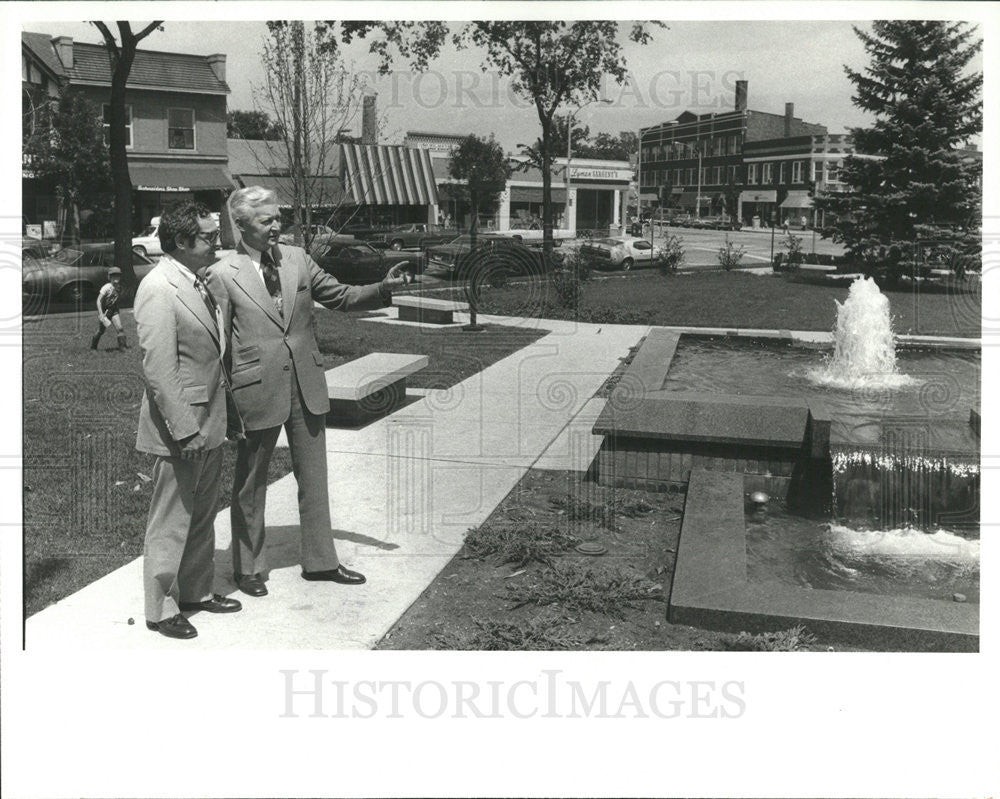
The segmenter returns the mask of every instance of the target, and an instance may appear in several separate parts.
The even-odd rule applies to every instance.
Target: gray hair
[[[255,208],[261,205],[277,202],[276,194],[271,190],[261,186],[249,186],[234,191],[229,200],[230,209],[234,221],[246,223],[253,217]]]

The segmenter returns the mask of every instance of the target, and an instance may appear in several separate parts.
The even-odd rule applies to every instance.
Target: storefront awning
[[[355,205],[429,205],[438,203],[438,197],[429,150],[399,146],[381,145],[341,144],[341,152],[346,198]]]
[[[811,208],[813,204],[812,200],[807,191],[790,191],[784,201],[780,204],[779,208]]]
[[[543,189],[540,185],[536,187],[532,186],[527,187],[523,186],[512,186],[510,189],[510,202],[516,202],[543,203]],[[565,203],[566,199],[566,192],[564,187],[557,187],[553,186],[551,189],[551,202]]]
[[[284,176],[258,175],[240,175],[235,177],[241,186],[259,186],[273,191],[277,195],[279,207],[284,208],[293,208],[294,193],[292,179]],[[330,207],[340,203],[343,198],[343,192],[339,179],[331,176],[308,178],[308,196],[311,206],[315,208]]]
[[[777,196],[776,190],[772,189],[762,189],[758,190],[745,190],[740,193],[740,201],[746,203],[772,203],[776,202]]]
[[[215,189],[232,189],[235,185],[227,170],[222,165],[167,165],[129,164],[129,175],[134,188],[139,191],[170,192],[184,192]]]

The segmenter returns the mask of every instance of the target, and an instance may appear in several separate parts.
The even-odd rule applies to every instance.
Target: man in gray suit
[[[218,227],[205,206],[189,202],[171,208],[161,218],[159,233],[164,256],[139,286],[134,305],[145,382],[136,445],[138,450],[154,454],[153,489],[143,549],[146,627],[170,638],[194,638],[198,632],[180,611],[239,612],[240,602],[212,593],[215,515],[222,455],[221,445],[227,433],[227,410],[222,355],[221,315],[198,273],[215,260],[214,246],[218,239]]]
[[[380,308],[391,303],[391,289],[407,281],[402,265],[395,266],[379,284],[347,287],[322,270],[303,249],[279,244],[280,217],[275,195],[263,187],[249,187],[235,191],[229,205],[242,238],[234,254],[211,266],[206,280],[219,302],[230,346],[233,395],[246,427],[246,440],[239,444],[231,505],[234,575],[240,590],[253,597],[267,595],[264,529],[267,470],[281,427],[285,427],[298,490],[303,578],[353,585],[365,582],[364,576],[341,565],[333,540],[329,505],[325,429],[329,404],[323,359],[314,336],[313,301],[332,309],[348,311]]]

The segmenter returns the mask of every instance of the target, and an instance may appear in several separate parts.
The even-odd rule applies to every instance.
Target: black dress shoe
[[[268,591],[260,574],[252,574],[250,575],[236,575],[235,580],[237,586],[242,592],[255,597],[260,597],[268,595]]]
[[[153,622],[147,621],[146,625],[149,630],[156,631],[167,637],[181,639],[188,639],[196,637],[198,634],[196,629],[181,613],[159,622]]]
[[[359,585],[366,582],[366,578],[361,574],[348,569],[341,565],[335,569],[311,572],[303,571],[302,576],[304,579],[312,581],[330,581],[350,585]]]
[[[183,611],[204,611],[212,613],[232,613],[242,610],[242,605],[238,600],[227,598],[217,594],[213,594],[211,598],[207,600],[196,602],[179,602],[179,608]]]

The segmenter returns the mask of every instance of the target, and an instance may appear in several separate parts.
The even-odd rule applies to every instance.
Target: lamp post
[[[572,155],[572,140],[573,124],[577,114],[589,105],[595,102],[606,105],[610,105],[612,101],[606,98],[594,98],[579,106],[568,116],[567,125],[567,153],[564,179],[566,195],[566,222],[569,223],[569,209],[571,180],[570,167]],[[574,207],[574,231],[575,227],[575,205]]]

